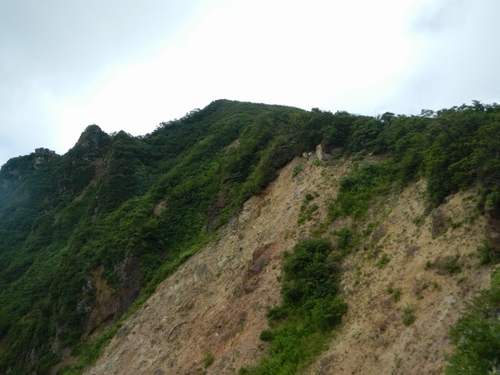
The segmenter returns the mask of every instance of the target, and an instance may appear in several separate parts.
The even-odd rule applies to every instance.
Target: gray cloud
[[[415,17],[415,21],[410,27],[415,38],[419,38],[421,46],[412,70],[394,97],[386,102],[393,105],[394,110],[406,113],[418,113],[417,108],[438,109],[464,104],[470,104],[473,99],[489,103],[500,100],[500,74],[497,68],[500,64],[500,51],[495,46],[495,41],[500,40],[500,26],[497,21],[500,10],[500,2],[493,0],[484,0],[473,2],[454,0],[448,0],[429,4]]]

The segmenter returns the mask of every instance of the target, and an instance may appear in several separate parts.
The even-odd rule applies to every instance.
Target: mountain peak
[[[70,154],[77,160],[88,162],[101,155],[103,151],[109,144],[111,140],[110,134],[105,133],[97,124],[93,124],[86,127],[87,128],[83,131],[74,147],[67,153]]]

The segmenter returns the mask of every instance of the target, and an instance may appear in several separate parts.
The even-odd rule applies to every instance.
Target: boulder
[[[329,154],[325,153],[321,144],[320,144],[316,146],[316,154],[320,162],[331,160],[332,158],[333,157]]]

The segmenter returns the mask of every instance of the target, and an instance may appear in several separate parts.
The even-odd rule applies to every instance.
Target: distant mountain
[[[78,373],[90,362],[95,360],[125,319],[138,309],[154,292],[157,286],[191,256],[220,236],[218,230],[238,217],[245,202],[252,196],[260,194],[294,158],[313,152],[319,164],[343,160],[350,171],[339,183],[339,197],[331,197],[325,221],[309,235],[313,238],[331,237],[339,245],[355,234],[376,200],[415,181],[426,180],[425,199],[430,210],[440,206],[451,194],[469,189],[477,190],[479,212],[486,220],[484,263],[494,262],[500,249],[500,227],[495,220],[500,219],[500,106],[478,103],[437,111],[423,111],[420,116],[406,116],[387,113],[376,117],[362,116],[341,112],[306,111],[289,107],[218,100],[200,110],[194,110],[181,119],[163,123],[152,133],[137,137],[122,132],[107,134],[96,125],[88,126],[72,149],[62,156],[42,147],[29,155],[11,159],[0,170],[0,374],[19,374]],[[345,231],[332,234],[326,229],[347,218],[354,224]],[[306,200],[299,221],[310,221],[315,207]],[[372,156],[379,157],[379,162],[365,165],[365,161]],[[293,175],[299,175],[302,167],[298,163]],[[293,271],[288,280],[294,280],[297,271]],[[307,305],[314,310],[315,299]],[[334,249],[327,246],[325,256]],[[71,363],[72,369],[60,370]],[[314,283],[323,283],[316,275]],[[353,241],[349,251],[355,251]]]

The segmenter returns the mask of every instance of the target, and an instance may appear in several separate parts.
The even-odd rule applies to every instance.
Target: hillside
[[[451,336],[458,349],[448,373],[467,368],[468,353],[461,344],[479,351],[473,362],[487,372],[496,366],[491,353],[476,347],[475,342],[489,340],[493,349],[498,343],[492,318],[500,306],[495,275],[488,291],[463,313],[462,308],[488,285],[500,250],[500,107],[478,103],[410,116],[389,114],[373,117],[219,100],[178,120],[160,124],[153,133],[135,138],[123,132],[107,135],[96,125],[89,126],[72,149],[62,156],[40,147],[33,154],[8,160],[0,172],[0,373],[19,374],[73,373],[160,373],[228,373],[255,374],[286,373],[442,373],[446,363],[442,350],[454,351],[447,329],[458,320],[458,327]]]
[[[332,183],[346,177],[351,164],[340,158],[333,163],[319,165],[314,154],[308,158],[297,158],[280,171],[279,177],[261,194],[247,201],[239,216],[220,230],[219,239],[208,245],[184,264],[179,270],[159,285],[156,291],[143,307],[125,322],[95,365],[85,370],[84,374],[198,374],[233,374],[243,367],[257,363],[266,352],[266,343],[259,339],[260,332],[268,328],[267,309],[280,303],[280,284],[278,280],[284,251],[290,251],[299,239],[306,237],[327,217],[328,197],[335,196],[339,185]],[[441,206],[439,213],[464,224],[454,229],[449,226],[433,239],[432,231],[436,226],[437,213],[425,215],[425,188],[421,181],[409,185],[403,192],[387,196],[360,231],[377,222],[376,229],[360,241],[361,249],[344,259],[341,292],[350,308],[341,325],[328,341],[328,348],[311,367],[308,374],[441,374],[445,363],[443,350],[451,350],[446,334],[448,325],[455,323],[464,304],[478,290],[488,286],[490,269],[479,266],[477,248],[482,246],[484,218],[467,216],[476,212],[474,193],[457,193]],[[320,194],[313,200],[319,208],[310,221],[301,225],[297,223],[307,193]],[[405,306],[413,305],[414,323],[407,326],[403,323]],[[457,272],[448,273],[445,263],[457,255]],[[213,363],[207,367],[204,361],[206,353],[213,353]],[[387,288],[399,289],[402,293],[397,301]],[[304,167],[294,179],[293,172],[300,164]],[[379,266],[384,254],[388,256],[388,264]],[[344,222],[334,224],[331,229],[340,229]],[[420,216],[424,219],[416,225],[415,218]],[[378,162],[369,158],[366,163]]]

